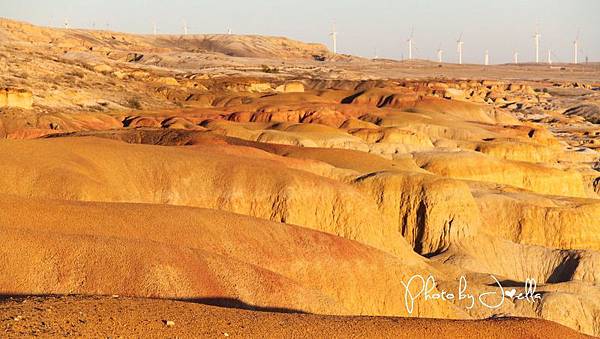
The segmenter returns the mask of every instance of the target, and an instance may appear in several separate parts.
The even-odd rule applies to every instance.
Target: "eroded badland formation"
[[[37,297],[0,303],[0,336],[21,334],[72,335],[257,335],[276,332],[345,335],[403,335],[410,337],[428,334],[548,336],[600,335],[600,65],[440,65],[423,61],[402,62],[333,55],[323,46],[278,38],[227,35],[143,36],[101,31],[47,29],[4,19],[0,20],[0,160],[0,293],[5,296],[78,295],[64,298]],[[416,299],[412,314],[406,309],[404,284],[414,275],[435,276],[437,287],[431,291],[457,291],[463,275],[472,294],[498,291],[491,274],[507,288],[522,292],[526,279],[536,279],[541,300],[507,299],[498,309],[458,301]],[[489,320],[482,322],[415,321],[384,318],[335,318],[322,315],[394,316],[469,320],[508,317],[525,317],[545,320]],[[282,314],[214,308],[203,304],[260,310],[308,312],[316,315]]]

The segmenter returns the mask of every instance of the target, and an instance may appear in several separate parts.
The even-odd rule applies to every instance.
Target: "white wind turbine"
[[[552,64],[552,60],[551,53],[552,55],[551,49],[548,49],[547,54],[547,63],[551,65]]]
[[[411,60],[412,60],[413,39],[414,29],[414,28],[411,28],[411,32],[409,38],[407,39],[408,45],[408,59]]]
[[[536,31],[533,37],[534,38],[535,48],[535,62],[538,63],[539,63],[539,57],[540,41],[541,35],[537,26],[536,27]]]
[[[157,23],[155,22],[153,22],[153,35],[157,35],[158,30]]]
[[[441,49],[441,43],[437,50],[437,52],[438,62],[441,63],[443,62],[443,55],[444,51],[445,50]]]
[[[463,50],[464,41],[462,41],[463,32],[462,34],[462,31],[459,37],[456,42],[457,42],[458,61],[459,64],[462,64]]]
[[[336,26],[334,22],[332,25],[332,30],[329,35],[331,36],[332,40],[333,53],[336,54],[337,54],[337,37],[338,33],[336,30]]]
[[[518,64],[518,60],[519,52],[515,50],[514,52],[513,50],[513,60],[514,64]]]
[[[64,23],[64,27],[65,29],[69,29],[70,27],[68,20],[68,19],[65,18]]]
[[[578,62],[578,56],[579,40],[579,36],[580,34],[578,29],[577,35],[574,41],[573,42],[574,47],[573,54],[573,61],[576,65]]]
[[[486,49],[485,51],[484,58],[484,65],[489,65],[489,50]]]
[[[188,28],[187,21],[184,19],[182,19],[183,29],[183,34],[186,35],[188,34]]]

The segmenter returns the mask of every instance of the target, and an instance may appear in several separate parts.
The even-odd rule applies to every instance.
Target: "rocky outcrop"
[[[569,108],[564,113],[565,115],[570,116],[577,116],[582,117],[591,123],[600,124],[600,106],[592,104],[584,104],[586,105],[581,105]]]
[[[181,207],[139,204],[83,202],[73,202],[0,196],[0,239],[7,244],[0,249],[0,269],[11,274],[0,277],[1,293],[22,294],[52,293],[61,294],[97,294],[180,299],[211,299],[219,305],[228,306],[227,301],[234,300],[255,307],[328,314],[410,315],[405,307],[401,282],[416,274],[426,274],[431,268],[418,258],[396,257],[353,241],[296,226],[281,224],[220,211]],[[417,301],[412,316],[464,318],[464,313],[443,302]],[[136,226],[140,220],[147,220],[143,227]]]
[[[289,82],[276,87],[275,91],[285,93],[301,93],[305,92],[305,88],[303,83],[299,82]]]
[[[566,171],[542,165],[507,160],[503,161],[475,152],[441,152],[425,152],[415,154],[415,159],[418,165],[426,170],[443,176],[462,179],[496,183],[513,186],[529,190],[537,193],[575,197],[587,197],[588,193],[585,187],[581,173],[574,171]]]
[[[447,250],[452,243],[469,236],[473,236],[477,233],[481,223],[478,209],[467,185],[461,182],[424,174],[396,172],[381,172],[364,176],[357,180],[356,186],[377,202],[381,213],[384,217],[387,224],[394,225],[395,229],[412,245],[416,252],[425,255],[430,255]]]
[[[31,92],[23,89],[15,88],[8,88],[0,88],[0,107],[12,107],[29,109],[32,108],[33,102],[33,96]]]
[[[130,145],[107,140],[78,138],[76,139],[38,140],[19,146],[12,141],[7,141],[0,158],[11,156],[11,162],[4,162],[6,173],[1,179],[2,192],[21,195],[72,200],[169,204],[218,209],[279,222],[294,224],[327,232],[359,241],[395,254],[407,256],[412,252],[408,244],[394,228],[386,227],[375,203],[349,185],[304,171],[288,168],[285,163],[238,157],[244,154],[246,147],[235,148],[224,154],[218,147],[210,146],[199,149],[164,148],[144,145]],[[33,169],[25,165],[36,153],[45,160]],[[12,153],[10,143],[16,147],[23,147],[21,152]],[[78,170],[68,169],[71,165],[77,166]],[[35,178],[46,177],[48,181]]]
[[[553,248],[572,249],[586,249],[600,251],[600,199],[581,199],[545,196],[522,192],[477,191],[476,195],[477,201],[486,225],[484,229],[488,234],[503,238],[516,243],[536,245]]]

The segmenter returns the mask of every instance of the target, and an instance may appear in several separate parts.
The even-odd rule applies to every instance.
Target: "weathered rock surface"
[[[213,210],[140,204],[71,202],[43,199],[27,199],[4,196],[0,200],[2,207],[2,237],[9,245],[2,248],[2,269],[13,274],[4,276],[0,283],[3,293],[111,294],[133,296],[188,299],[217,297],[234,299],[259,307],[275,307],[330,314],[406,314],[401,281],[415,274],[424,274],[432,269],[419,257],[395,257],[361,244],[296,226],[273,223],[258,219]],[[417,306],[415,315],[433,317],[460,316],[450,304],[421,302]],[[139,219],[147,220],[143,228],[135,225]]]
[[[29,109],[32,107],[33,101],[33,97],[31,92],[23,89],[13,88],[0,88],[0,107],[13,107]]]

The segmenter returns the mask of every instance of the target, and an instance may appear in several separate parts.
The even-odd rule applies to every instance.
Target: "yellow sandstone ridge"
[[[13,88],[0,88],[0,107],[13,107],[29,109],[32,107],[33,101],[33,96],[31,92],[23,89]]]

